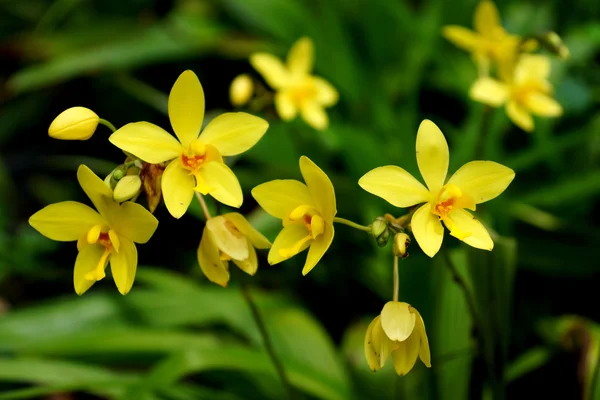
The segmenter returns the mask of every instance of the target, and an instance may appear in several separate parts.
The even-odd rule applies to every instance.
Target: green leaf
[[[542,187],[537,187],[529,193],[519,196],[520,201],[533,205],[551,207],[558,207],[572,204],[574,198],[580,201],[597,196],[600,192],[600,171],[591,171],[584,174],[573,175],[566,179],[550,185]]]
[[[509,364],[505,372],[506,379],[507,383],[518,379],[548,363],[552,355],[551,351],[545,347],[535,347],[525,351]]]

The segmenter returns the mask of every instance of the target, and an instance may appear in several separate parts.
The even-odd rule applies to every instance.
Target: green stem
[[[394,281],[393,292],[393,302],[397,302],[399,298],[399,257],[395,256],[394,257],[394,264],[393,277]]]
[[[371,231],[371,227],[358,224],[354,222],[347,219],[338,217],[334,217],[333,221],[337,223],[345,224],[346,225],[356,229],[359,230],[370,233]]]
[[[107,127],[114,133],[116,130],[115,126],[108,121],[104,119],[100,118],[99,120],[99,124],[101,124]]]
[[[200,204],[207,221],[212,217],[208,208],[205,200],[201,193],[195,191],[195,194],[197,199]]]
[[[254,320],[258,327],[266,349],[269,356],[274,366],[284,388],[287,394],[288,399],[293,399],[294,395],[292,387],[288,379],[286,372],[280,359],[278,358],[263,320],[257,306],[253,300],[250,294],[249,288],[246,284],[242,282],[241,289],[242,294],[250,309]]]

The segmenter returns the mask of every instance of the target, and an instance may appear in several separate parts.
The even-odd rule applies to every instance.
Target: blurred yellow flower
[[[205,194],[209,194],[221,203],[234,207],[240,207],[243,201],[243,196],[237,177],[223,161],[222,156],[233,156],[244,152],[253,146],[265,134],[269,124],[261,118],[245,113],[225,113],[214,118],[200,133],[204,117],[205,102],[203,89],[196,75],[189,69],[180,75],[170,92],[168,107],[169,117],[177,139],[161,128],[148,122],[138,122],[125,125],[110,136],[109,140],[117,147],[149,163],[156,164],[171,161],[163,172],[161,185],[165,204],[172,216],[179,218],[185,213],[191,202],[195,191]]]
[[[556,117],[562,115],[562,106],[551,97],[552,91],[552,86],[548,80],[551,66],[549,58],[542,55],[534,55],[522,54],[514,70],[514,74],[509,81],[503,82],[487,77],[482,77],[473,84],[470,90],[470,97],[475,100],[494,107],[505,105],[507,115],[514,123],[522,129],[529,132],[534,129],[534,122],[531,114],[544,117]]]
[[[484,76],[489,74],[491,61],[497,63],[499,67],[501,75],[508,73],[514,64],[515,59],[518,54],[521,39],[517,36],[508,34],[501,25],[498,11],[495,5],[492,1],[482,0],[478,5],[474,15],[474,23],[475,32],[461,26],[451,25],[443,27],[443,36],[457,46],[467,51],[471,52],[475,60],[479,67],[480,75]]]
[[[254,229],[240,213],[230,213],[211,218],[207,221],[197,253],[199,265],[206,277],[211,281],[224,287],[228,284],[230,277],[228,261],[232,261],[243,271],[252,276],[257,272],[258,264],[255,248],[260,249],[270,248],[271,244],[261,233]]]
[[[128,202],[120,204],[113,200],[113,194],[109,187],[85,165],[81,165],[77,172],[77,178],[82,188],[95,206],[97,211],[83,204],[72,201],[61,202],[47,206],[30,217],[29,222],[31,226],[48,238],[59,241],[77,241],[78,255],[76,259],[74,273],[74,285],[76,293],[82,296],[95,282],[104,278],[106,265],[110,262],[113,278],[120,293],[124,295],[129,292],[134,281],[137,265],[137,250],[134,243],[145,243],[150,239],[157,227],[158,222],[152,214],[139,204]]]
[[[73,107],[64,111],[55,118],[51,124],[48,131],[49,136],[55,139],[68,140],[88,140],[94,133],[100,120],[97,114],[85,107]]]
[[[382,312],[369,324],[364,341],[365,356],[369,366],[374,372],[382,369],[391,353],[395,369],[398,375],[404,376],[413,368],[418,356],[427,367],[431,368],[431,360],[429,344],[423,320],[418,311],[407,303],[394,301],[389,301],[383,308]]]
[[[306,184],[295,180],[275,180],[259,185],[252,190],[252,195],[263,209],[275,217],[281,219],[284,227],[276,238],[268,255],[268,263],[273,265],[288,259],[310,247],[302,273],[304,276],[313,269],[331,245],[334,235],[333,219],[337,211],[335,195],[333,185],[326,174],[306,156],[301,156],[300,161],[300,169]]]
[[[424,120],[419,127],[416,142],[416,153],[418,166],[427,188],[405,170],[396,166],[385,166],[374,169],[363,176],[359,181],[359,185],[365,190],[382,198],[397,207],[409,207],[425,203],[415,211],[411,219],[411,228],[415,239],[426,255],[433,257],[439,250],[443,241],[444,231],[441,221],[449,229],[451,235],[476,248],[492,250],[493,242],[484,226],[464,209],[475,210],[477,204],[493,199],[502,193],[514,178],[514,171],[500,164],[490,161],[473,161],[461,166],[446,183],[449,160],[448,145],[440,129],[431,120]]]
[[[235,107],[239,107],[244,105],[248,103],[253,94],[254,90],[254,84],[251,78],[248,74],[242,74],[235,77],[230,86],[230,101]]]
[[[339,96],[337,90],[328,82],[322,78],[311,75],[314,62],[314,50],[312,40],[306,36],[298,40],[289,51],[287,58],[287,65],[284,65],[280,59],[270,54],[264,53],[257,53],[250,56],[250,63],[260,73],[268,84],[277,92],[275,96],[275,106],[280,118],[286,121],[294,119],[299,112],[306,123],[318,130],[326,129],[328,125],[328,117],[324,109],[337,103]]]

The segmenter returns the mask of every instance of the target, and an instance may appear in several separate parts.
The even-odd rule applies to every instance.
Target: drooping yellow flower
[[[310,247],[302,273],[304,276],[313,269],[331,245],[334,235],[333,219],[337,212],[335,195],[333,185],[326,174],[306,156],[301,156],[300,161],[300,168],[305,184],[296,180],[275,180],[259,185],[252,190],[252,195],[265,211],[275,217],[281,219],[284,227],[276,238],[268,255],[268,263],[273,265],[288,259]]]
[[[113,200],[113,194],[109,187],[85,165],[81,165],[77,172],[77,178],[83,190],[95,206],[97,211],[83,204],[72,201],[61,202],[47,206],[30,217],[29,222],[31,226],[48,238],[59,241],[77,241],[78,255],[76,259],[74,273],[74,286],[77,294],[82,295],[97,281],[104,278],[106,265],[110,262],[113,278],[120,293],[124,295],[129,292],[134,281],[137,265],[137,250],[134,243],[146,243],[152,236],[158,225],[156,218],[141,205],[130,202],[118,203]]]
[[[307,37],[302,37],[294,44],[287,55],[287,65],[284,65],[280,59],[270,54],[264,53],[253,54],[250,58],[250,63],[263,77],[268,84],[277,92],[275,96],[275,106],[280,118],[286,121],[294,119],[299,112],[306,123],[318,130],[326,129],[328,125],[328,117],[324,109],[337,103],[339,96],[337,91],[330,83],[323,79],[312,75],[314,60],[314,49],[312,40]]]
[[[464,209],[475,210],[476,205],[495,198],[503,192],[514,178],[514,171],[500,164],[490,161],[471,161],[460,168],[446,181],[449,159],[448,145],[440,129],[431,120],[424,120],[419,127],[416,142],[416,153],[418,166],[427,188],[403,168],[395,166],[385,166],[374,169],[363,176],[359,181],[359,185],[365,190],[382,198],[397,207],[409,207],[424,203],[421,207],[416,210],[411,219],[411,228],[415,238],[426,255],[433,257],[439,250],[443,241],[444,231],[442,223],[450,230],[451,235],[476,248],[492,250],[493,242],[484,226]]]
[[[244,152],[256,144],[267,130],[269,124],[261,118],[245,113],[225,113],[214,118],[200,133],[204,117],[205,102],[203,89],[196,75],[190,69],[180,75],[170,92],[168,107],[170,121],[177,139],[161,128],[148,122],[138,122],[125,125],[110,136],[109,140],[116,146],[151,164],[156,164],[170,161],[163,174],[161,186],[166,207],[175,218],[180,218],[186,211],[196,191],[205,194],[209,194],[221,203],[234,207],[240,207],[243,201],[243,196],[237,177],[223,161],[223,156],[233,156]]]
[[[534,122],[531,114],[544,117],[556,117],[562,115],[562,106],[551,97],[552,91],[552,86],[548,80],[551,65],[548,57],[541,55],[534,55],[522,54],[514,70],[514,74],[509,81],[503,82],[487,77],[483,77],[477,80],[470,89],[470,97],[475,100],[494,107],[505,105],[507,115],[514,123],[522,129],[529,132],[534,129]]]
[[[233,261],[240,269],[250,275],[254,275],[258,267],[258,263],[255,248],[260,249],[270,248],[271,244],[263,235],[252,227],[242,214],[236,213],[230,213],[211,218],[207,221],[197,253],[199,265],[206,277],[211,281],[224,287],[228,284],[230,277],[228,261]]]
[[[498,11],[495,5],[492,1],[482,0],[478,5],[474,15],[473,23],[475,31],[459,26],[454,25],[444,26],[443,31],[444,37],[449,40],[457,46],[472,53],[473,57],[478,65],[482,76],[488,75],[491,62],[497,63],[502,74],[511,69],[517,56],[521,39],[517,36],[508,34],[501,25]]]
[[[54,119],[49,128],[48,132],[49,136],[55,139],[66,140],[87,140],[93,135],[99,123],[100,119],[96,113],[89,109],[84,107],[71,107],[60,114]]]
[[[369,366],[374,372],[382,369],[391,353],[395,369],[398,375],[404,376],[412,369],[418,356],[427,367],[431,368],[431,360],[429,344],[423,320],[418,311],[407,303],[394,301],[389,301],[383,308],[382,312],[369,324],[364,341],[365,356]]]

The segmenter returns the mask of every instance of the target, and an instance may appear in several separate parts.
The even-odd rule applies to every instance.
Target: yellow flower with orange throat
[[[473,247],[488,250],[492,250],[494,244],[485,227],[465,209],[475,211],[476,205],[497,197],[508,187],[515,175],[512,169],[491,161],[472,161],[462,166],[446,181],[449,162],[449,150],[445,137],[439,128],[430,120],[424,120],[419,127],[416,140],[416,155],[418,167],[427,186],[425,186],[404,169],[396,166],[385,166],[374,169],[360,178],[359,184],[364,190],[382,198],[397,207],[410,207],[422,204],[412,215],[410,226],[415,239],[426,255],[433,257],[439,250],[443,241],[445,225],[453,236]]]
[[[312,127],[318,130],[322,130],[328,127],[329,119],[325,109],[336,104],[339,97],[337,90],[328,82],[322,78],[312,75],[314,60],[314,46],[311,38],[303,37],[298,40],[291,48],[287,56],[287,61],[285,65],[279,58],[267,53],[256,53],[250,56],[250,63],[263,77],[268,84],[276,91],[275,98],[275,107],[279,117],[285,121],[293,120],[299,113],[304,121]]]
[[[280,263],[309,248],[307,258],[301,274],[306,275],[315,267],[332,243],[334,235],[333,221],[337,212],[335,195],[333,186],[327,175],[313,162],[303,155],[300,159],[300,169],[305,183],[296,180],[286,179],[275,180],[259,185],[252,190],[252,195],[263,209],[273,216],[282,220],[283,228],[276,238],[268,255],[268,262],[272,265]]]
[[[77,241],[78,254],[75,262],[74,275],[74,286],[77,294],[82,295],[96,282],[104,278],[106,266],[110,263],[112,275],[119,292],[124,295],[130,291],[134,281],[137,265],[137,250],[134,243],[145,243],[150,239],[157,227],[158,222],[154,216],[141,205],[131,202],[118,203],[114,201],[112,192],[108,186],[85,165],[81,165],[77,172],[77,178],[83,190],[95,206],[97,211],[81,203],[70,201],[65,201],[47,206],[30,217],[29,222],[31,226],[48,238],[59,241]]]
[[[198,261],[201,269],[206,277],[211,281],[224,287],[228,284],[230,278],[229,265],[229,260],[249,275],[253,275],[257,272],[258,264],[256,249],[266,249],[271,247],[271,243],[259,232],[251,226],[244,216],[238,213],[230,213],[208,219],[203,232],[201,242],[197,252]]]
[[[203,89],[196,75],[188,69],[182,73],[174,84],[169,96],[168,111],[171,124],[177,138],[156,125],[146,122],[129,123],[115,132],[108,138],[115,146],[151,164],[169,162],[162,176],[161,186],[165,205],[173,217],[179,218],[185,213],[191,202],[195,191],[210,195],[218,201],[232,207],[240,207],[243,201],[243,194],[237,177],[223,161],[223,156],[233,156],[245,152],[257,143],[267,130],[269,124],[261,118],[242,112],[222,114],[216,117],[202,130],[205,107],[205,101]]]

